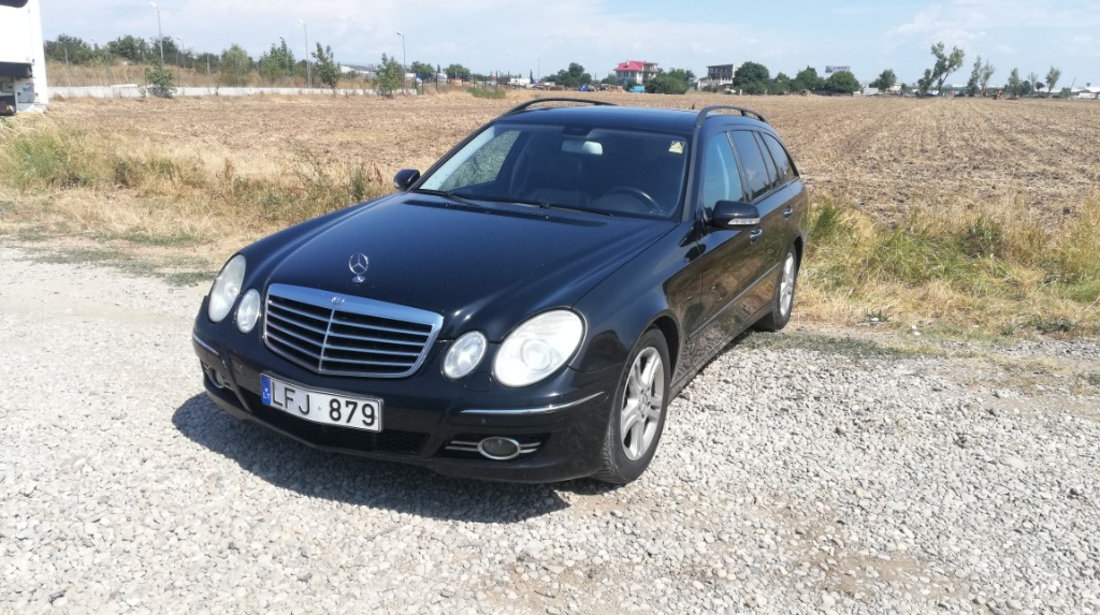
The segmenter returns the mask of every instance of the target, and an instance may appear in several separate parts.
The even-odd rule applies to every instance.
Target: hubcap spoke
[[[648,443],[646,435],[646,423],[643,419],[635,422],[631,429],[629,439],[629,445],[628,455],[633,459],[640,457],[648,448]]]
[[[641,376],[641,385],[646,392],[652,392],[656,378],[655,377],[656,372],[659,367],[659,361],[656,357],[652,357],[647,362],[643,369]]]
[[[628,399],[624,405],[620,423],[621,431],[625,438],[629,432],[633,429],[634,424],[644,420],[644,417],[640,411],[641,409],[637,399]]]

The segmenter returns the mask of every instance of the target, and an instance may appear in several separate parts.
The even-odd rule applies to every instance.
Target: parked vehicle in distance
[[[807,193],[780,135],[756,112],[722,105],[696,111],[623,107],[587,100],[547,98],[521,104],[469,136],[423,174],[405,169],[395,175],[396,193],[295,225],[240,250],[221,269],[194,322],[193,341],[210,398],[229,413],[320,449],[417,464],[451,476],[544,483],[588,476],[620,485],[640,477],[657,450],[670,401],[729,341],[749,327],[780,330],[789,320],[807,231]]]

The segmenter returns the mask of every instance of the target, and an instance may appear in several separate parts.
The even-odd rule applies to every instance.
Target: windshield
[[[678,211],[683,187],[687,154],[687,140],[682,136],[633,130],[543,125],[508,124],[491,125],[424,179],[420,189],[449,193],[457,197],[586,210],[611,215],[634,215],[652,217],[670,217]]]

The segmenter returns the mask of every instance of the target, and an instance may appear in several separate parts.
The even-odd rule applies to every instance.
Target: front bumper
[[[206,393],[217,405],[238,419],[253,422],[318,449],[419,465],[443,474],[477,479],[537,483],[553,482],[588,476],[598,470],[609,417],[612,394],[620,376],[618,369],[607,369],[594,374],[582,374],[567,369],[548,381],[516,391],[494,384],[487,373],[475,373],[459,384],[448,380],[440,374],[439,361],[446,349],[441,343],[415,375],[401,379],[381,379],[323,376],[306,370],[271,353],[253,336],[234,339],[232,346],[221,343],[200,314],[191,339],[203,371]],[[264,373],[320,389],[383,399],[383,431],[370,432],[310,422],[260,402],[260,376]],[[492,436],[510,438],[521,444],[525,452],[513,459],[498,462],[471,450],[468,444]]]

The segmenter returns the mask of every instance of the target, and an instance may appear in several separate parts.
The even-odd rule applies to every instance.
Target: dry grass
[[[98,62],[85,65],[66,64],[62,62],[47,61],[47,73],[50,83],[55,86],[76,87],[132,84],[146,85],[145,77],[146,65],[116,62],[105,64]],[[175,85],[187,87],[216,87],[224,84],[222,78],[215,69],[208,73],[204,65],[184,67],[167,64],[166,68],[171,71],[175,79]],[[262,79],[254,70],[245,77],[244,87],[282,87],[303,88],[307,86],[305,76],[296,76],[280,80],[272,84]],[[337,85],[341,88],[362,88],[368,85],[361,77],[343,77]]]
[[[762,112],[787,140],[812,191],[816,228],[805,272],[798,317],[853,325],[875,316],[893,326],[919,325],[953,332],[979,330],[996,334],[1035,330],[1089,334],[1100,332],[1096,301],[1100,291],[1100,148],[1100,105],[1086,101],[1030,101],[874,99],[799,97],[737,98],[703,94],[682,96],[586,95],[616,102],[687,108],[713,104],[744,104]],[[505,99],[478,99],[462,91],[411,99],[333,96],[58,101],[47,117],[22,116],[0,125],[0,232],[25,236],[64,234],[125,246],[201,249],[217,263],[235,247],[295,221],[389,190],[389,178],[401,167],[425,168],[474,128],[532,94],[512,91]]]

